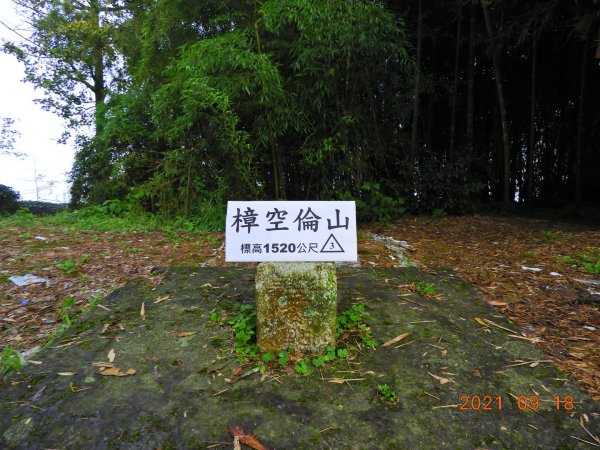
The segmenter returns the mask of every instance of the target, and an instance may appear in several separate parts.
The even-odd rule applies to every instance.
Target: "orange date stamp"
[[[501,411],[505,408],[507,404],[501,395],[496,396],[486,395],[473,395],[471,396],[463,395],[459,397],[460,404],[458,410],[465,411]],[[514,397],[517,409],[521,411],[537,411],[541,405],[541,401],[537,395],[528,396],[522,395]],[[573,411],[575,403],[573,396],[567,395],[563,397],[555,396],[552,401],[555,410]],[[512,410],[512,405],[508,402],[508,408]]]

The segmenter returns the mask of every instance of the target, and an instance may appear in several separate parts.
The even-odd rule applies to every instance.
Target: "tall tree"
[[[505,207],[509,207],[512,202],[510,195],[511,178],[510,177],[510,161],[511,157],[508,119],[507,115],[506,100],[504,93],[504,85],[500,63],[500,56],[498,51],[496,34],[492,25],[487,3],[488,0],[481,0],[490,46],[490,50],[492,55],[495,82],[497,90],[498,102],[502,131],[503,164],[502,199]]]
[[[3,45],[4,51],[17,57],[25,66],[26,80],[43,90],[43,96],[39,101],[45,109],[55,112],[68,121],[69,126],[76,128],[82,125],[93,125],[97,123],[96,114],[100,115],[107,91],[107,76],[116,77],[114,69],[118,69],[119,63],[114,47],[115,18],[125,7],[117,0],[85,0],[69,2],[60,0],[13,0],[25,20],[31,28],[31,35],[20,43],[8,42]]]

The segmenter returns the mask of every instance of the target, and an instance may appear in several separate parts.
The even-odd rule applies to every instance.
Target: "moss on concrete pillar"
[[[335,343],[336,332],[337,284],[335,264],[331,263],[263,263],[258,265],[256,279],[257,327],[258,345],[263,351],[293,349],[297,351],[318,352]]]

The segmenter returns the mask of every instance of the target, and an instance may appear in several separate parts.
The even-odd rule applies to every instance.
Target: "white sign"
[[[227,209],[225,243],[225,259],[229,262],[260,262],[307,261],[357,261],[357,238],[355,202],[351,201],[229,201]]]

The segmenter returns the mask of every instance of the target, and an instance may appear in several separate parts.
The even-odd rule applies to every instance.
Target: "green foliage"
[[[138,232],[149,231],[162,231],[176,236],[182,232],[203,233],[209,231],[222,231],[225,218],[224,205],[220,205],[211,211],[190,218],[178,217],[172,218],[145,212],[132,205],[124,206],[117,212],[114,208],[111,212],[108,205],[94,205],[72,211],[65,211],[52,215],[38,217],[33,215],[25,209],[19,210],[10,216],[0,217],[0,226],[58,225],[71,230],[111,232],[134,231]],[[205,235],[205,239],[216,242],[215,237]]]
[[[437,295],[437,290],[433,284],[432,283],[420,282],[416,282],[415,287],[416,291],[422,296],[424,297],[433,296]]]
[[[215,311],[211,313],[210,318],[211,321],[216,324],[220,323],[221,320],[220,317],[219,313],[218,313]]]
[[[379,345],[379,342],[373,338],[372,333],[366,322],[367,318],[367,315],[365,311],[365,305],[361,304],[355,304],[348,310],[339,315],[336,319],[337,325],[337,337],[345,335],[357,334],[365,345],[369,347],[375,347]]]
[[[21,370],[23,366],[23,363],[19,352],[9,347],[5,347],[0,353],[0,377],[4,378],[13,372],[17,372]]]
[[[286,351],[282,351],[280,352],[279,353],[279,357],[277,361],[278,364],[282,366],[284,366],[288,364],[289,360],[289,353]]]
[[[274,356],[272,352],[267,352],[263,354],[261,358],[263,362],[264,362],[268,363],[274,360]]]
[[[391,387],[386,384],[382,385],[378,385],[377,390],[377,396],[379,400],[385,403],[395,404],[400,400],[397,394]]]
[[[554,241],[560,238],[560,233],[552,230],[543,230],[540,232],[543,240],[549,242],[550,242]]]
[[[56,264],[56,267],[62,270],[68,274],[72,274],[76,273],[80,271],[80,269],[77,263],[70,259],[68,259]]]
[[[372,222],[389,223],[398,218],[406,211],[404,206],[405,202],[404,198],[400,197],[392,197],[382,193],[380,183],[374,182],[366,182],[361,187],[360,197],[356,199],[357,214],[360,220],[366,222]],[[343,197],[350,200],[353,197],[347,192]]]
[[[557,258],[558,262],[564,264],[568,264],[579,268],[586,272],[596,275],[600,275],[600,253],[595,254],[577,254],[576,257],[566,256],[562,256]]]
[[[258,357],[259,353],[259,349],[256,343],[256,312],[254,306],[250,305],[240,305],[238,313],[234,316],[227,319],[226,323],[232,326],[232,330],[235,340],[235,346],[236,352],[240,361],[244,361]]]
[[[11,213],[16,212],[18,208],[19,193],[15,191],[10,187],[0,184],[0,214],[7,213]]]
[[[302,375],[306,375],[310,373],[310,369],[308,364],[305,359],[298,361],[294,366],[294,370],[297,374]]]

